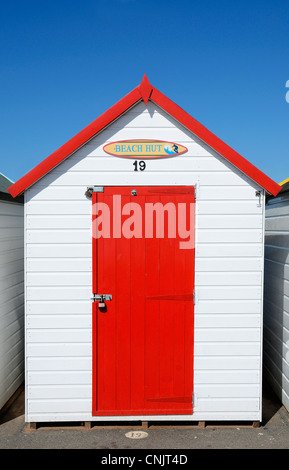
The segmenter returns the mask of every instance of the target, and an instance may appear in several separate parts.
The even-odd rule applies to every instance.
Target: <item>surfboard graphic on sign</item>
[[[184,153],[189,149],[177,143],[173,142],[158,140],[154,140],[138,139],[136,140],[126,140],[113,142],[105,145],[102,149],[107,153],[116,156],[125,158],[142,159],[147,159],[166,158],[180,155]]]

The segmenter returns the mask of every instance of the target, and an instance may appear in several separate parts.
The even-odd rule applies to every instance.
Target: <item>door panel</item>
[[[105,187],[103,193],[93,193],[93,293],[112,295],[112,300],[105,303],[105,308],[99,308],[98,302],[93,302],[93,415],[103,416],[177,414],[192,414],[193,375],[194,253],[194,246],[184,249],[180,246],[185,237],[180,235],[177,227],[179,220],[179,203],[183,204],[181,213],[187,217],[187,225],[195,221],[189,219],[194,213],[194,187]],[[160,210],[152,221],[146,214],[147,204],[170,204],[170,215]],[[101,213],[96,203],[104,203],[108,209]],[[104,231],[103,224],[108,224],[109,228],[104,237],[99,235]],[[135,197],[131,193],[134,188],[138,192]],[[152,231],[145,232],[150,223]],[[175,220],[176,237],[172,226]],[[141,217],[131,220],[136,213]],[[164,232],[162,233],[162,219],[164,223]],[[119,216],[122,209],[126,214]],[[128,226],[135,236],[129,231]]]

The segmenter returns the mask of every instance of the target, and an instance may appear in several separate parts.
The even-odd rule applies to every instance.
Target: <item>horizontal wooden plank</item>
[[[23,260],[24,255],[23,248],[18,248],[11,251],[0,253],[0,265],[3,266],[10,262],[19,260]]]
[[[276,322],[279,322],[285,328],[289,331],[289,312],[285,311],[284,307],[280,307],[276,306],[271,300],[273,299],[268,299],[265,294],[264,301],[264,323],[267,324],[267,319],[274,318]]]
[[[38,399],[45,399],[49,400],[54,399],[68,399],[66,400],[75,399],[87,399],[91,397],[91,387],[88,385],[81,385],[72,384],[68,385],[57,385],[35,386],[29,386],[27,394],[29,400]]]
[[[39,343],[77,343],[75,342],[84,343],[91,343],[91,329],[87,328],[67,329],[50,329],[27,329],[26,334],[27,342],[30,343],[34,342]]]
[[[32,202],[45,201],[59,201],[57,200],[66,201],[82,201],[85,195],[86,187],[81,186],[77,186],[77,185],[73,187],[69,186],[55,186],[47,185],[43,184],[43,180],[41,180],[37,183],[37,187],[34,185],[26,190],[25,195],[27,202],[34,201]]]
[[[217,313],[211,314],[201,313],[203,314],[195,313],[194,324],[196,328],[205,327],[212,327],[216,328],[225,327],[231,328],[230,327],[240,328],[238,327],[246,327],[250,328],[254,327],[256,328],[260,327],[261,321],[261,314],[252,314],[248,313],[236,314],[232,313],[226,314],[221,314]]]
[[[4,304],[12,299],[16,298],[20,295],[24,293],[24,283],[22,282],[19,283],[14,285],[10,287],[7,287],[1,294],[1,301]]]
[[[28,202],[26,205],[26,212],[28,217],[30,214],[37,215],[84,215],[91,216],[92,212],[92,205],[91,200],[87,198],[83,198],[83,200],[79,201],[38,201]]]
[[[20,308],[24,309],[24,289],[22,289],[22,292],[16,296],[12,296],[9,300],[2,304],[1,305],[1,315],[9,315],[10,313],[11,312]]]
[[[19,204],[15,204],[7,202],[1,200],[0,203],[0,216],[8,215],[13,217],[14,216],[18,216],[23,217],[24,215],[24,206]]]
[[[27,257],[46,258],[54,257],[69,258],[91,258],[92,252],[91,244],[74,244],[72,243],[67,245],[63,244],[27,244]]]
[[[254,286],[261,285],[262,279],[262,272],[225,272],[216,272],[210,273],[206,272],[204,273],[196,273],[195,277],[196,285],[199,286],[245,286],[252,285]]]
[[[280,292],[281,294],[286,296],[289,297],[289,281],[285,280],[286,279],[280,280],[280,278],[279,277],[272,274],[267,269],[265,279],[265,286],[271,285],[269,286],[274,289],[276,292]]]
[[[196,341],[194,345],[194,356],[225,356],[247,356],[258,355],[260,352],[260,342],[250,342],[246,341],[240,342],[229,342],[227,337],[226,343],[213,341],[201,343]]]
[[[269,245],[289,249],[289,229],[288,227],[288,232],[282,232],[266,231],[265,236],[265,241],[266,245]]]
[[[3,315],[2,310],[1,308],[0,316],[0,320],[1,328],[0,335],[6,340],[8,340],[8,328],[13,327],[13,331],[14,331],[18,328],[16,327],[22,328],[24,323],[24,318],[23,311],[24,313],[23,305],[21,305],[9,312],[9,315]]]
[[[129,172],[121,172],[121,186],[136,186],[138,185],[159,186],[160,182],[160,173],[162,176],[162,185],[194,185],[198,182],[199,185],[207,185],[214,184],[215,186],[222,185],[239,185],[243,186],[248,179],[244,176],[231,171],[217,172],[170,172],[158,171],[152,172],[142,171],[134,172],[133,170]],[[87,186],[95,185],[110,186],[115,186],[120,185],[120,181],[119,174],[111,172],[94,173],[88,172],[69,172],[63,173],[55,171],[44,176],[41,182],[41,186],[50,184],[56,186],[83,186],[84,192]],[[36,189],[39,183],[35,183]]]
[[[201,314],[217,314],[215,313],[228,314],[226,313],[232,314],[236,313],[243,314],[260,314],[261,310],[261,299],[239,299],[237,303],[235,299],[202,299],[198,298],[197,303],[195,307],[196,313]]]
[[[24,282],[24,273],[23,271],[19,271],[19,272],[11,274],[8,276],[2,278],[1,281],[1,290],[3,290],[7,289],[16,285]]]
[[[289,226],[289,215],[287,216],[278,217],[266,218],[265,221],[265,225],[266,231],[287,231]]]
[[[56,230],[58,229],[50,230],[43,230],[27,230],[26,235],[27,243],[51,243],[81,243],[79,244],[87,243],[91,243],[92,237],[91,230],[86,229],[62,230]]]
[[[24,270],[24,260],[20,259],[16,260],[14,260],[5,264],[0,265],[0,278],[8,276],[12,274],[17,273]]]
[[[253,187],[244,183],[244,186],[238,185],[240,186],[216,186],[213,184],[209,186],[204,185],[198,186],[198,200],[214,200],[212,201],[221,200],[231,200],[231,201],[235,200],[239,201],[240,200],[256,200],[256,189]]]
[[[85,329],[91,328],[92,324],[92,317],[91,312],[88,314],[69,314],[71,315],[56,314],[53,309],[51,314],[33,314],[28,315],[26,321],[27,327],[31,329],[36,328],[36,329],[45,328],[43,329],[50,328],[60,329],[67,328],[87,328]]]
[[[262,217],[257,215],[222,215],[222,217],[216,214],[211,216],[199,214],[198,217],[198,229],[262,229]]]
[[[198,272],[235,272],[239,272],[260,271],[262,268],[262,257],[253,258],[255,257],[241,257],[243,258],[230,257],[221,259],[215,258],[197,258],[195,261],[195,271]]]
[[[198,201],[198,213],[204,215],[206,214],[211,215],[217,214],[221,215],[226,214],[234,215],[241,214],[245,215],[254,214],[262,214],[262,207],[258,205],[258,200],[243,201],[245,200],[239,201],[204,201],[200,200],[202,201]]]
[[[42,286],[46,287],[51,286],[92,286],[92,277],[91,273],[79,272],[75,272],[51,273],[39,272],[37,273],[28,273],[26,283],[27,286]]]
[[[70,370],[68,371],[29,371],[27,376],[29,385],[66,385],[74,384],[84,385],[82,384],[91,385],[92,380],[90,371],[76,371]]]
[[[247,243],[245,242],[254,243],[262,242],[262,229],[202,229],[198,229],[198,243],[235,243]]]
[[[213,357],[211,356],[199,356],[195,358],[195,370],[206,370],[209,375],[211,370],[229,370],[233,371],[240,370],[259,370],[260,366],[260,359],[259,355],[257,356],[226,356],[228,357],[218,356]]]
[[[51,300],[63,300],[67,301],[74,300],[89,300],[91,297],[91,288],[80,286],[81,287],[75,286],[69,287],[27,287],[27,300],[41,300],[44,302]]]
[[[52,230],[53,229],[82,229],[91,230],[91,218],[86,215],[77,215],[77,217],[70,215],[48,215],[44,216],[34,215],[30,215],[27,218],[27,229],[39,229],[43,230],[48,229]]]
[[[54,258],[28,258],[26,264],[27,268],[27,272],[52,272],[56,273],[61,272],[91,272],[92,268],[92,260],[89,258],[72,258],[74,259],[66,258]]]
[[[288,350],[289,350],[288,344],[289,338],[289,332],[284,327],[283,329],[276,326],[272,329],[272,323],[269,325],[267,322],[264,326],[264,338],[266,338],[266,341],[269,342],[279,356],[283,358],[289,364]]]
[[[91,357],[64,357],[42,358],[33,358],[27,357],[27,370],[32,371],[41,371],[39,372],[48,371],[65,371],[63,372],[72,371],[90,371],[91,374]]]
[[[63,300],[62,299],[54,300],[48,299],[43,302],[41,298],[38,300],[33,301],[28,297],[27,308],[27,313],[30,315],[44,314],[55,315],[72,315],[76,314],[80,316],[85,315],[91,314],[92,310],[92,304],[90,298],[86,300],[73,300],[69,299]]]
[[[213,397],[218,399],[229,398],[227,399],[242,398],[252,398],[259,397],[260,393],[260,389],[259,384],[213,384],[199,384],[197,390],[197,394],[198,400],[202,398],[211,398]]]
[[[289,312],[289,298],[285,296],[284,295],[282,291],[282,283],[280,287],[278,284],[278,289],[277,289],[267,282],[266,281],[267,278],[265,278],[264,290],[265,292],[265,298],[270,300],[273,304],[280,308],[281,308],[287,312]]]
[[[207,243],[209,244],[197,244],[196,249],[196,257],[203,257],[208,258],[215,257],[219,258],[224,257],[241,257],[245,256],[248,257],[250,256],[255,257],[262,256],[262,244],[252,243],[242,244],[226,243],[216,245]]]
[[[276,378],[279,383],[280,378],[284,374],[288,379],[289,375],[289,364],[286,360],[281,349],[278,350],[272,345],[271,338],[268,341],[267,335],[264,340],[264,362],[271,372]]]
[[[248,342],[259,342],[260,340],[261,332],[259,328],[195,328],[195,343],[206,342],[234,342],[232,341],[241,342],[241,341]]]
[[[245,412],[252,411],[258,411],[260,406],[260,400],[259,396],[249,398],[218,398],[218,400],[215,400],[214,397],[206,398],[202,398],[198,399],[198,403],[194,410],[199,412],[203,411],[207,412],[218,411],[247,411]]]
[[[213,384],[260,384],[260,372],[257,370],[227,370],[229,371],[221,370],[209,370],[209,374],[207,370],[195,370],[194,373],[195,386],[197,387],[201,384],[209,384],[210,387],[212,383]]]
[[[49,409],[49,411],[54,413],[63,412],[61,413],[70,412],[76,413],[79,412],[87,412],[91,411],[91,399],[68,399],[62,398],[64,399],[53,399],[49,400],[45,399],[37,400],[36,399],[28,401],[28,412],[32,413],[39,412],[47,413]]]
[[[0,217],[0,226],[1,230],[3,228],[8,229],[6,228],[14,229],[18,228],[16,229],[24,228],[24,220],[23,216],[4,215]]]
[[[264,264],[265,268],[265,276],[270,274],[278,278],[280,283],[284,281],[284,280],[289,281],[289,264],[284,264],[270,260],[266,259]]]
[[[266,206],[266,218],[272,217],[287,216],[289,215],[289,202],[287,201],[283,201],[285,202],[280,202],[279,204],[269,205]]]
[[[0,243],[0,253],[4,253],[8,251],[10,252],[11,251],[21,249],[24,251],[23,249],[24,245],[24,237],[22,236],[23,237],[11,238],[3,240],[3,238]]]
[[[283,322],[278,321],[278,319],[272,316],[268,315],[266,317],[266,321],[264,327],[269,331],[271,336],[272,335],[278,338],[285,346],[284,357],[289,351],[289,330],[285,328]],[[288,363],[289,361],[289,353],[288,355]]]
[[[289,397],[289,380],[288,367],[289,365],[284,358],[281,358],[275,362],[276,357],[270,355],[269,351],[270,350],[266,348],[264,356],[265,362],[265,369],[269,370],[276,383],[279,391],[278,395],[282,402],[282,396],[284,392]]]
[[[30,357],[40,357],[44,358],[51,357],[88,357],[92,355],[92,349],[91,344],[87,343],[80,343],[82,344],[72,343],[54,343],[28,343],[26,347],[27,353]]]
[[[250,300],[257,300],[262,298],[262,291],[261,287],[253,286],[244,286],[240,287],[236,286],[225,286],[227,287],[220,286],[216,287],[212,285],[209,289],[205,286],[199,286],[197,290],[197,296],[198,300],[215,300],[219,299],[224,300],[233,300],[237,301],[245,299]]]

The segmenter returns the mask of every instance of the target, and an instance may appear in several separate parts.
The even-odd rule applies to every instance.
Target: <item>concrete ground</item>
[[[110,450],[112,456],[114,450],[121,450],[122,455],[129,455],[130,450],[137,449],[147,450],[148,454],[150,449],[163,450],[169,449],[171,453],[180,449],[289,449],[289,414],[271,391],[266,388],[263,399],[263,421],[259,428],[235,426],[213,427],[187,429],[175,427],[144,430],[148,436],[142,438],[128,438],[125,434],[134,429],[100,429],[94,428],[90,429],[66,427],[41,427],[34,431],[28,431],[24,418],[24,393],[23,391],[15,401],[0,418],[0,449],[101,449],[106,456]],[[133,436],[138,437],[138,433]]]

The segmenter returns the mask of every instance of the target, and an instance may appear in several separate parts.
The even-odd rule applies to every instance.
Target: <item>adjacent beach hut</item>
[[[26,421],[32,423],[60,421],[75,422],[189,420],[197,422],[216,420],[261,421],[262,404],[263,271],[264,247],[265,191],[276,196],[280,187],[158,90],[144,77],[142,83],[8,189],[13,196],[24,194],[25,201],[26,369]]]
[[[279,184],[283,187],[276,198],[268,197],[266,207],[265,257],[265,286],[264,309],[264,376],[271,386],[285,407],[289,412],[289,179]]]
[[[24,200],[22,195],[14,198],[8,193],[7,189],[13,182],[2,174],[0,174],[0,412],[4,411],[13,396],[23,384],[24,378]]]

